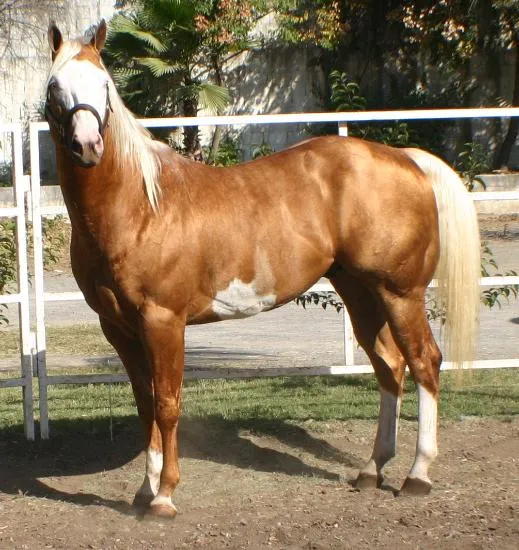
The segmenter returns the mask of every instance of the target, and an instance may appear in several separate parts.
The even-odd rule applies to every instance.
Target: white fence
[[[40,183],[39,133],[48,130],[48,124],[41,122],[30,125],[31,203],[33,226],[34,262],[34,281],[36,324],[35,350],[30,349],[33,339],[28,330],[22,329],[22,371],[26,374],[22,381],[28,398],[31,390],[27,377],[30,372],[31,357],[39,382],[40,431],[42,439],[49,437],[47,389],[49,385],[69,383],[96,383],[126,381],[126,375],[111,374],[52,376],[47,373],[46,355],[45,302],[84,300],[81,292],[53,293],[45,292],[44,281],[42,235],[42,217],[66,213],[65,206],[48,206],[40,203]],[[422,120],[493,117],[519,117],[519,108],[465,109],[398,111],[383,111],[351,113],[320,113],[182,118],[158,119],[146,119],[141,122],[149,128],[163,127],[298,123],[338,122],[341,135],[347,133],[346,122],[359,122],[407,120]],[[317,368],[261,369],[233,369],[198,370],[194,373],[186,372],[186,378],[220,378],[286,375],[358,374],[372,372],[371,365],[354,365],[354,351],[356,346],[348,316],[345,315],[344,341],[345,357],[344,365]],[[474,368],[490,368],[519,367],[519,358],[474,362]],[[484,193],[471,193],[474,200],[519,200],[519,192]],[[481,279],[481,286],[491,286],[507,284],[519,284],[519,277],[494,277]],[[330,284],[314,286],[313,290],[333,290]],[[23,207],[19,206],[13,210],[20,217]],[[32,405],[25,407],[26,415],[32,412]],[[447,362],[441,366],[445,370],[453,367]],[[26,296],[27,288],[19,293]],[[15,294],[7,298],[14,301]],[[32,433],[26,429],[30,438]]]
[[[11,387],[21,387],[23,394],[24,427],[26,438],[34,439],[33,387],[32,362],[33,353],[29,314],[29,283],[27,261],[27,246],[25,208],[25,192],[29,190],[28,181],[23,174],[23,162],[22,129],[20,124],[5,124],[0,126],[0,134],[11,134],[12,143],[11,152],[13,180],[13,205],[8,207],[0,207],[0,217],[14,218],[16,224],[17,292],[9,294],[0,295],[0,304],[18,304],[18,309],[20,333],[20,349],[21,361],[20,377],[0,379],[0,388]]]

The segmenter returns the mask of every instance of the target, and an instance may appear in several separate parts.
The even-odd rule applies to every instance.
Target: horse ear
[[[94,47],[99,51],[101,51],[105,45],[107,34],[107,27],[106,23],[104,19],[102,19],[97,27],[97,28],[90,41],[90,45]]]
[[[53,21],[49,24],[48,34],[48,38],[49,44],[52,54],[52,59],[54,60],[60,48],[63,43],[62,35],[55,22]]]

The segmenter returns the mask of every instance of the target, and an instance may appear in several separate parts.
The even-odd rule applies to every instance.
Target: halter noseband
[[[74,114],[81,110],[88,111],[94,115],[98,123],[99,132],[102,137],[108,124],[109,114],[113,109],[110,101],[108,84],[107,83],[106,93],[107,91],[105,115],[104,120],[102,120],[97,110],[91,105],[83,103],[79,103],[75,105],[68,111],[61,115],[57,115],[51,108],[48,95],[45,103],[44,116],[48,123],[54,127],[58,134],[61,142],[69,152],[71,139],[69,129],[71,120]]]

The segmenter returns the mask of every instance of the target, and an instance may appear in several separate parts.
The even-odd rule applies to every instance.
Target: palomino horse
[[[99,56],[106,38],[106,24],[102,21],[91,39],[64,42],[55,24],[48,29],[53,62],[47,86],[46,114],[56,146],[60,182],[72,224],[71,258],[74,275],[89,305],[98,313],[104,334],[120,355],[130,378],[146,440],[146,475],[135,499],[152,514],[174,517],[176,510],[170,497],[179,480],[177,437],[184,363],[184,326],[253,315],[292,301],[321,277],[327,275],[346,304],[359,342],[368,354],[380,384],[380,417],[372,456],[358,476],[358,486],[380,486],[385,464],[394,456],[403,377],[407,364],[417,386],[419,406],[416,458],[401,491],[426,494],[432,486],[427,471],[437,452],[437,408],[441,355],[426,318],[424,293],[435,272],[445,304],[453,359],[462,360],[468,357],[478,310],[479,236],[472,202],[456,174],[440,160],[421,150],[399,150],[378,144],[334,136],[313,139],[274,155],[230,168],[212,167],[183,158],[165,145],[153,140],[124,106]]]

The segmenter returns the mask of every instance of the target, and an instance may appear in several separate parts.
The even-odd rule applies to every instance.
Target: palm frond
[[[157,26],[171,29],[175,27],[193,28],[193,21],[196,12],[194,2],[182,0],[148,0],[143,6],[141,14],[145,21],[151,26]]]
[[[153,57],[140,57],[134,59],[138,64],[149,69],[153,76],[157,77],[161,77],[165,75],[173,74],[184,70],[184,68],[181,64],[175,63],[169,63],[161,58]]]
[[[220,114],[230,102],[230,98],[229,89],[206,81],[198,84],[198,97],[199,107],[208,111],[214,114]]]
[[[115,83],[118,88],[123,88],[127,86],[131,80],[142,75],[142,70],[130,68],[116,68],[112,70],[112,77]]]
[[[120,34],[127,34],[144,43],[158,53],[166,52],[167,48],[157,36],[141,27],[134,18],[129,17],[125,15],[119,14],[111,21],[111,29],[109,38],[113,40]]]

